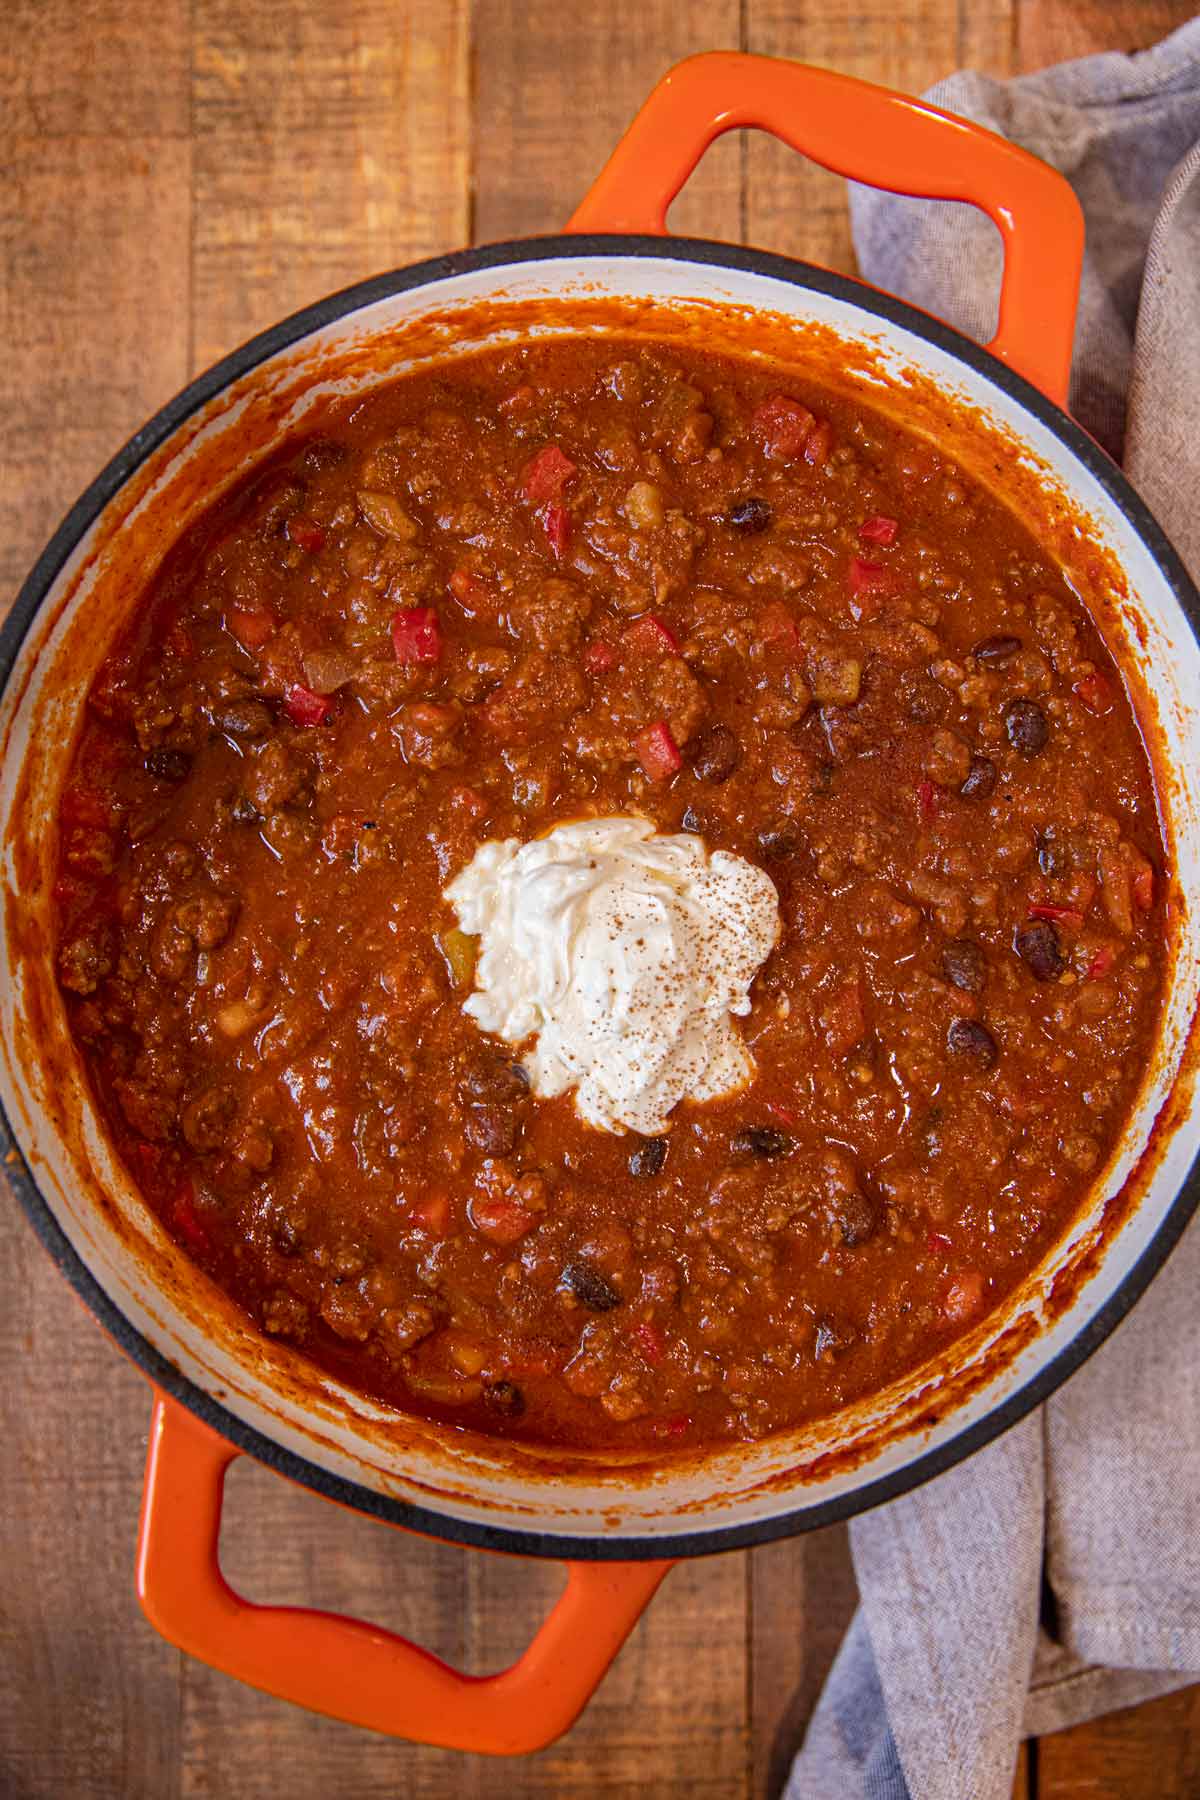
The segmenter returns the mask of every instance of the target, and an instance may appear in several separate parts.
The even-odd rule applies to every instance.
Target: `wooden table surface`
[[[9,0],[0,13],[0,604],[6,602],[66,505],[127,435],[195,372],[274,318],[362,276],[466,243],[558,228],[651,84],[679,57],[701,48],[737,47],[801,58],[916,92],[963,64],[1002,76],[1091,50],[1149,45],[1193,10],[1169,0],[614,0]],[[776,1794],[854,1602],[843,1530],[677,1569],[573,1732],[542,1755],[505,1764],[389,1741],[299,1712],[244,1688],[169,1649],[140,1617],[133,1591],[133,1550],[149,1402],[146,1385],[69,1293],[11,1202],[0,1206],[0,1793],[8,1800],[275,1800],[546,1796],[743,1797]],[[304,1601],[366,1614],[478,1672],[501,1665],[522,1647],[561,1579],[555,1568],[427,1545],[333,1508],[243,1461],[232,1478],[223,1549],[228,1574],[256,1599]],[[672,212],[678,229],[775,248],[839,268],[853,267],[842,184],[763,137],[723,139]],[[1022,1755],[1015,1793],[1052,1800],[1161,1800],[1200,1795],[1200,1688],[1041,1742]]]

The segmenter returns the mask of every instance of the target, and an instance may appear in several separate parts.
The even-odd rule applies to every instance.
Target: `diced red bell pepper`
[[[1115,700],[1112,684],[1103,674],[1096,672],[1074,684],[1072,691],[1081,702],[1089,711],[1098,716],[1103,716],[1112,710]]]
[[[597,638],[589,643],[584,651],[583,660],[588,673],[599,675],[607,672],[616,664],[616,654],[611,645]]]
[[[437,663],[442,655],[443,639],[437,612],[425,606],[398,610],[392,619],[391,632],[396,661],[404,665]]]
[[[671,779],[682,766],[682,756],[666,721],[660,720],[637,734],[633,741],[638,758],[645,773],[652,781],[661,782]]]
[[[937,817],[939,809],[939,798],[936,786],[930,780],[924,779],[917,783],[916,794],[918,816],[921,823],[928,825]]]
[[[679,640],[662,619],[653,614],[646,614],[634,621],[622,634],[622,644],[629,653],[639,656],[656,657],[677,653],[679,649]]]
[[[1131,884],[1133,897],[1137,905],[1143,910],[1149,910],[1154,902],[1154,873],[1150,864],[1142,859],[1134,873]]]
[[[865,541],[889,545],[895,540],[898,529],[898,520],[882,515],[873,515],[865,520],[859,527],[859,538]]]
[[[1059,922],[1078,927],[1083,924],[1083,914],[1078,910],[1069,906],[1050,903],[1029,905],[1028,913],[1031,918]]]
[[[328,696],[318,695],[302,684],[296,683],[289,688],[284,697],[284,711],[293,724],[304,727],[320,725],[327,719],[333,708],[333,702]]]
[[[751,432],[760,442],[765,454],[772,460],[791,460],[801,455],[816,421],[813,414],[800,403],[782,394],[770,396],[753,411],[750,423]]]
[[[546,507],[541,515],[543,527],[551,550],[556,560],[561,560],[566,551],[570,535],[570,515],[562,505],[553,504]]]
[[[652,1321],[640,1321],[634,1326],[632,1335],[642,1356],[649,1365],[656,1367],[662,1363],[665,1353],[665,1340],[659,1328]]]
[[[1109,945],[1104,945],[1094,954],[1088,967],[1087,974],[1088,979],[1101,979],[1109,972],[1115,961],[1115,949]]]
[[[481,1235],[498,1244],[507,1246],[518,1241],[537,1223],[538,1215],[515,1201],[502,1197],[475,1196],[469,1203],[468,1212],[472,1224]]]
[[[850,562],[848,570],[848,581],[851,599],[850,610],[856,620],[870,619],[879,612],[884,599],[895,593],[897,586],[895,572],[874,561],[855,555]]]
[[[654,1421],[651,1427],[655,1436],[661,1438],[676,1438],[684,1436],[690,1430],[692,1421],[688,1415],[680,1414],[666,1415]]]
[[[243,647],[251,651],[259,649],[274,633],[277,627],[277,621],[271,613],[262,609],[251,610],[231,607],[225,616],[225,626]]]
[[[763,643],[771,646],[773,650],[787,654],[793,654],[799,650],[799,636],[795,620],[786,605],[781,600],[772,600],[759,612],[757,621],[760,637]]]
[[[434,1188],[409,1204],[408,1212],[418,1226],[432,1236],[443,1237],[448,1234],[450,1221],[450,1196],[446,1190]]]
[[[305,514],[299,513],[291,517],[287,522],[286,531],[291,542],[310,554],[316,554],[322,549],[326,541],[326,531]]]
[[[522,471],[521,484],[524,498],[536,506],[549,502],[561,502],[566,487],[578,473],[578,466],[554,444],[541,449]]]
[[[814,467],[823,467],[828,460],[832,446],[832,428],[828,420],[819,418],[810,433],[804,447],[804,460]]]
[[[932,1230],[927,1235],[926,1241],[927,1249],[934,1254],[944,1253],[953,1249],[953,1242],[946,1234]]]

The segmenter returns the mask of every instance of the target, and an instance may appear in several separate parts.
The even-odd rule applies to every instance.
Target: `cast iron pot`
[[[314,1709],[412,1739],[495,1753],[526,1752],[551,1740],[575,1718],[673,1559],[753,1544],[841,1519],[909,1490],[971,1453],[1044,1399],[1099,1344],[1148,1285],[1197,1203],[1191,1040],[1200,971],[1200,921],[1178,903],[1162,1036],[1135,1116],[1083,1216],[1012,1300],[937,1364],[818,1426],[657,1464],[519,1450],[394,1416],[263,1337],[168,1242],[112,1153],[63,1019],[49,933],[56,798],[85,694],[121,618],[168,548],[221,486],[261,458],[325,396],[503,336],[604,327],[599,300],[637,329],[821,360],[823,375],[937,439],[1038,521],[1125,657],[1159,773],[1175,900],[1194,885],[1200,854],[1200,662],[1197,597],[1174,552],[1121,474],[1064,412],[1082,242],[1079,209],[1062,178],[1006,142],[920,102],[805,66],[721,53],[684,62],[656,89],[570,225],[570,234],[461,252],[368,281],[294,315],[201,376],[133,438],[69,512],[26,582],[2,637],[0,825],[5,836],[7,903],[0,1002],[0,1100],[21,1159],[10,1172],[35,1229],[76,1290],[156,1387],[138,1566],[139,1592],[150,1619],[171,1642],[250,1683]],[[400,1526],[481,1548],[569,1560],[565,1594],[520,1662],[494,1678],[470,1679],[388,1632],[327,1614],[247,1604],[222,1580],[216,1554],[224,1471],[241,1451],[334,1499]],[[897,191],[975,203],[998,225],[1006,249],[998,334],[985,351],[931,318],[860,283],[773,255],[665,236],[665,210],[710,141],[734,126],[764,127],[837,172]]]

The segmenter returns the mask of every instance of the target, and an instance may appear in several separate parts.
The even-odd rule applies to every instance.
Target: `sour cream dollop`
[[[737,854],[708,850],[695,835],[657,835],[650,821],[632,817],[609,817],[563,824],[527,844],[515,839],[486,841],[445,891],[463,931],[479,937],[475,990],[464,1009],[485,1030],[516,1046],[535,1040],[522,1059],[535,1093],[550,1098],[575,1087],[578,1114],[594,1128],[657,1135],[681,1097],[711,1100],[747,1085],[755,1065],[731,1018],[750,1011],[749,986],[780,935],[778,897],[769,875]]]

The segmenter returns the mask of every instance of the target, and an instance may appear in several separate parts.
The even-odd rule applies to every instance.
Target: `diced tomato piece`
[[[101,830],[110,828],[114,821],[114,809],[108,799],[92,789],[73,787],[65,790],[60,801],[60,821],[69,828],[80,827]]]
[[[537,1223],[538,1215],[515,1201],[502,1197],[491,1198],[477,1195],[469,1202],[468,1211],[472,1224],[481,1235],[498,1244],[509,1245],[518,1241]]]
[[[622,634],[622,644],[630,654],[648,657],[658,657],[679,652],[679,640],[662,619],[653,614],[646,614],[634,621]]]
[[[759,405],[751,415],[750,430],[761,444],[765,454],[772,460],[790,461],[802,454],[815,423],[814,415],[800,403],[782,394],[775,394]]]
[[[589,673],[597,675],[607,672],[616,664],[616,654],[611,645],[597,638],[589,643],[583,653],[584,664]]]
[[[1151,864],[1140,858],[1132,879],[1132,894],[1137,905],[1143,910],[1149,910],[1154,902],[1154,875]]]
[[[227,630],[247,649],[253,651],[261,647],[274,633],[277,628],[277,621],[271,613],[265,610],[250,610],[232,607],[226,614],[224,622]]]
[[[942,1253],[952,1250],[953,1246],[951,1239],[943,1233],[932,1230],[927,1235],[926,1241],[927,1249],[934,1254]]]
[[[805,461],[815,467],[823,467],[828,460],[832,445],[832,428],[828,420],[819,417],[806,442],[803,453]]]
[[[530,384],[520,384],[498,402],[499,410],[506,412],[518,412],[525,409],[536,397],[536,390]]]
[[[1068,906],[1050,903],[1044,904],[1031,904],[1027,910],[1031,918],[1060,922],[1077,927],[1083,925],[1083,914],[1076,909]]]
[[[799,636],[795,621],[790,611],[782,601],[772,600],[759,613],[757,621],[760,636],[763,642],[778,651],[788,654],[796,653],[799,648]]]
[[[889,545],[895,540],[898,529],[898,520],[882,515],[873,515],[865,520],[859,527],[859,537],[865,541]]]
[[[943,1299],[943,1313],[950,1322],[957,1325],[966,1324],[979,1312],[983,1304],[985,1283],[982,1274],[974,1270],[966,1270],[953,1278],[946,1288]]]
[[[332,711],[333,703],[329,697],[317,694],[302,684],[296,683],[289,688],[284,697],[284,710],[291,722],[299,726],[314,726],[322,724]]]
[[[450,1222],[450,1196],[446,1190],[434,1188],[409,1205],[408,1211],[418,1226],[432,1236],[443,1237],[448,1234]]]
[[[286,531],[290,540],[306,552],[315,554],[322,549],[326,541],[326,531],[305,514],[301,513],[292,516],[288,521]]]
[[[830,1051],[836,1057],[844,1056],[864,1039],[867,1030],[864,1010],[861,978],[854,976],[846,981],[831,995],[818,1020]]]
[[[1086,708],[1095,715],[1102,716],[1111,711],[1115,702],[1115,698],[1112,685],[1102,673],[1095,672],[1073,685],[1072,691]]]
[[[1087,979],[1101,979],[1109,972],[1115,961],[1116,952],[1112,946],[1104,945],[1094,954],[1088,967],[1087,974]]]
[[[203,1254],[211,1248],[209,1236],[196,1210],[194,1192],[191,1181],[185,1177],[172,1203],[171,1212],[172,1222],[187,1248],[194,1254]]]
[[[939,799],[937,787],[926,778],[917,783],[916,794],[918,817],[922,824],[930,824],[937,817],[939,809]]]
[[[666,721],[659,721],[635,735],[633,743],[643,770],[652,781],[659,782],[670,780],[682,766],[682,756]]]
[[[570,516],[562,505],[553,504],[546,507],[542,515],[542,524],[552,552],[556,560],[561,560],[566,551],[570,534]]]
[[[857,621],[874,617],[881,608],[883,600],[896,592],[897,582],[893,571],[876,562],[856,555],[851,560],[848,570],[848,581],[851,598],[850,611]]]
[[[642,1356],[649,1365],[657,1367],[663,1362],[665,1351],[665,1340],[660,1329],[650,1321],[641,1321],[634,1326],[632,1335]]]
[[[537,507],[548,502],[561,502],[566,487],[578,473],[578,466],[555,445],[550,445],[541,450],[526,466],[521,475],[521,487],[525,498]]]
[[[439,661],[443,651],[443,638],[439,620],[435,610],[426,606],[398,610],[392,619],[391,632],[396,660],[403,665],[422,664],[433,664]]]

